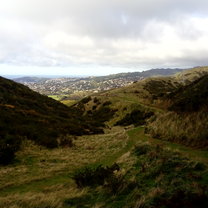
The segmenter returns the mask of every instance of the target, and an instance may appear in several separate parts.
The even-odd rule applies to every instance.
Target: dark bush
[[[92,112],[93,111],[89,110],[87,112],[88,115],[92,114]]]
[[[97,106],[95,104],[92,108],[92,110],[96,110]]]
[[[143,145],[137,145],[134,149],[134,151],[135,155],[140,156],[144,154],[148,154],[146,153],[149,152],[151,150],[150,145],[146,144],[148,145],[141,144]]]
[[[99,106],[101,107],[97,109],[92,112],[92,114],[88,115],[90,114],[85,115],[87,116],[86,119],[89,119],[90,118],[92,122],[93,126],[98,127],[100,126],[101,127],[105,125],[104,122],[108,121],[113,118],[114,115],[116,111],[115,109],[112,109],[107,106]]]
[[[146,123],[146,119],[147,119],[154,115],[154,113],[150,111],[151,112],[147,112],[138,110],[134,110],[130,113],[126,114],[126,116],[122,119],[118,121],[115,125],[127,126],[133,124],[136,126],[143,125]]]
[[[172,197],[167,197],[165,193],[163,197],[163,195],[157,199],[154,200],[154,204],[156,208],[164,207],[173,208],[207,208],[208,206],[208,198],[206,194],[204,193],[193,193],[192,190],[188,190],[186,191],[182,190],[178,190],[178,191],[171,196]]]
[[[90,96],[83,98],[80,102],[84,104],[88,103],[91,99],[92,100],[91,96]]]
[[[15,137],[10,135],[6,135],[4,138],[0,138],[0,164],[5,165],[6,165],[10,163],[14,160],[15,156],[15,154],[19,149],[20,148],[21,140],[18,136]]]
[[[114,173],[115,170],[119,170],[119,167],[116,163],[110,167],[104,167],[101,165],[99,165],[95,167],[86,167],[75,172],[73,178],[75,181],[78,187],[81,188],[87,186],[91,186],[104,185],[104,182],[111,177],[113,177]]]
[[[94,103],[98,103],[99,101],[100,100],[96,97],[94,97],[94,101],[93,99]]]
[[[107,106],[113,103],[111,101],[107,101],[103,103],[103,106]]]
[[[58,138],[58,145],[61,147],[73,147],[74,145],[73,141],[77,138],[76,137],[68,135],[64,135],[66,136],[62,136]]]

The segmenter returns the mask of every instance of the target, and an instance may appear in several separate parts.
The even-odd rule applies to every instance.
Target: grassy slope
[[[88,136],[83,136],[74,141],[74,146],[71,148],[62,148],[50,150],[39,147],[29,142],[25,143],[17,155],[17,159],[16,164],[0,168],[0,173],[1,179],[0,184],[0,207],[8,207],[23,201],[22,204],[26,203],[25,207],[35,206],[34,203],[42,203],[36,200],[36,196],[37,198],[41,195],[43,201],[46,195],[53,195],[57,194],[55,200],[62,202],[65,197],[76,196],[79,192],[71,178],[71,173],[77,169],[86,165],[91,164],[104,163],[105,165],[109,165],[132,146],[134,142],[129,143],[127,137],[122,129],[116,129],[104,135]],[[46,203],[50,203],[51,197],[49,200],[46,196]],[[60,198],[59,192],[64,195]],[[47,194],[44,190],[48,190]],[[35,197],[31,199],[31,195]]]
[[[109,126],[115,125],[117,122],[130,117],[131,113],[134,111],[151,112],[155,113],[155,121],[150,120],[149,131],[155,138],[159,138],[169,140],[187,145],[188,146],[202,148],[206,149],[208,144],[207,137],[208,122],[207,117],[207,81],[208,67],[198,67],[175,75],[171,77],[159,77],[149,78],[133,84],[129,86],[100,93],[93,95],[91,101],[86,104],[86,109],[92,111],[98,109],[104,102],[110,102],[110,108],[117,110],[112,119],[108,122]],[[98,102],[94,102],[94,99],[99,100]]]
[[[17,208],[35,208],[33,207],[43,208],[92,207],[137,207],[139,202],[145,207],[150,207],[151,203],[157,203],[155,200],[160,196],[162,203],[166,196],[165,185],[169,191],[167,197],[173,197],[176,192],[181,188],[189,190],[191,186],[192,193],[198,194],[202,188],[200,184],[208,185],[206,169],[199,170],[195,170],[196,165],[201,166],[197,161],[207,162],[208,155],[200,151],[192,152],[179,145],[175,146],[171,143],[166,143],[159,140],[154,140],[144,134],[144,128],[139,127],[126,132],[121,128],[116,127],[104,135],[88,136],[83,136],[74,141],[74,147],[50,150],[45,149],[28,142],[24,144],[22,151],[18,153],[17,161],[14,165],[0,168],[0,207]],[[94,165],[98,164],[109,165],[113,164],[115,161],[120,165],[121,169],[117,174],[118,177],[122,176],[123,180],[119,182],[122,186],[118,193],[112,194],[111,188],[103,186],[98,187],[78,189],[72,179],[72,173],[76,170],[89,164]],[[157,170],[151,169],[141,172],[141,162],[150,167],[155,167],[161,163],[161,158],[151,161],[147,158],[154,153],[155,144],[164,146],[160,148],[168,148],[169,150],[161,150],[160,155],[167,159],[177,157],[177,172],[184,181],[176,181],[176,176],[169,173],[171,172],[158,173],[156,177],[147,175],[152,174]],[[142,156],[136,156],[133,152],[135,144],[139,149],[147,146],[152,150],[146,154]],[[182,159],[185,155],[196,162],[188,163]],[[201,179],[194,179],[190,174],[203,176]],[[169,163],[171,171],[175,166],[174,160]],[[181,156],[171,151],[177,149],[183,155]],[[189,167],[189,174],[182,171]],[[161,176],[163,183],[158,182]],[[186,167],[186,163],[191,165]],[[171,181],[175,181],[171,186]],[[141,184],[142,181],[146,183]]]
[[[17,208],[32,208],[36,207],[40,208],[95,207],[105,208],[116,207],[175,207],[207,207],[207,204],[201,204],[207,202],[208,175],[207,168],[201,162],[207,164],[208,158],[207,151],[194,150],[184,146],[151,138],[150,136],[145,135],[141,127],[130,130],[126,133],[118,127],[114,127],[104,135],[83,136],[74,141],[75,146],[71,148],[48,150],[35,145],[25,144],[22,151],[19,152],[16,163],[5,168],[0,168],[0,207]],[[142,88],[141,92],[135,92],[136,86],[140,83],[136,83],[130,88],[126,88],[113,90],[92,96],[92,99],[84,104],[85,112],[92,110],[94,105],[97,109],[101,108],[106,101],[112,101],[106,106],[118,110],[108,125],[112,125],[134,109],[148,109],[160,114],[166,112],[163,106],[159,109],[157,104],[148,99],[153,96]],[[116,181],[109,182],[107,186],[89,187],[78,189],[72,179],[73,172],[76,170],[85,166],[98,164],[109,165],[116,162],[120,165],[121,169],[115,176],[119,181],[118,191],[112,194],[112,186]],[[148,151],[141,155],[134,153],[134,145],[137,144],[136,152],[147,147]],[[96,97],[98,101],[93,100]],[[174,153],[175,149],[178,153]]]
[[[169,95],[168,97],[170,105],[169,108],[170,111],[161,115],[157,117],[155,121],[149,123],[148,129],[151,134],[156,138],[161,138],[166,140],[173,141],[184,144],[188,146],[198,147],[199,148],[208,149],[208,118],[207,114],[208,110],[207,105],[208,107],[208,75],[206,75],[189,84],[180,88],[175,92]]]
[[[78,110],[69,108],[61,103],[54,100],[45,96],[39,94],[22,85],[6,79],[0,77],[0,109],[1,113],[0,122],[0,140],[4,140],[7,136],[15,137],[18,135],[18,139],[23,139],[27,138],[33,140],[39,144],[51,147],[57,146],[57,138],[61,135],[65,135],[70,134],[77,135],[90,134],[96,132],[103,132],[99,127],[91,118],[83,117]]]

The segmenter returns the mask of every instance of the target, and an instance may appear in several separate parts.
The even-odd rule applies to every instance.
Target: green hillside
[[[149,123],[147,130],[155,137],[167,140],[184,144],[190,146],[201,148],[208,150],[208,102],[208,75],[204,75],[191,83],[187,85],[181,87],[172,93],[167,96],[169,103],[168,112],[161,114],[156,117],[155,121]]]
[[[103,132],[102,128],[104,120],[99,123],[90,117],[82,116],[78,109],[71,109],[64,105],[46,96],[41,95],[20,84],[14,82],[0,77],[0,110],[1,114],[0,121],[0,141],[1,145],[0,156],[0,163],[7,162],[10,160],[9,155],[12,155],[19,147],[22,140],[29,139],[34,141],[38,144],[51,148],[56,147],[61,144],[61,140],[65,140],[66,135],[78,135],[99,133]]]
[[[204,107],[205,108],[207,108],[208,106],[208,74],[197,79],[191,83],[185,86],[180,87],[177,91],[175,91],[167,97],[171,100],[171,105],[169,108],[169,110],[173,111],[190,112],[197,111]]]
[[[1,103],[4,121],[7,114],[12,122],[12,126],[2,120],[2,130],[6,130],[8,136],[0,141],[13,141],[12,145],[16,146],[14,138],[20,137],[22,141],[19,145],[20,149],[16,152],[16,159],[12,164],[5,166],[0,166],[0,208],[134,208],[208,208],[208,202],[208,139],[207,94],[208,68],[191,69],[184,77],[180,73],[175,76],[149,78],[125,87],[97,93],[85,98],[74,104],[69,108],[53,100],[33,92],[28,89],[7,80],[2,79],[2,89],[6,89]],[[45,132],[58,132],[58,137],[52,137],[42,131],[39,135],[45,135],[43,141],[56,141],[57,145],[47,148],[45,144],[23,133],[23,126],[29,126],[30,122],[36,131],[43,128]],[[27,112],[32,109],[36,114],[32,116]],[[15,124],[19,132],[13,132]],[[22,119],[19,125],[16,119]],[[43,125],[43,118],[48,122]]]
[[[128,125],[132,124],[136,125],[148,123],[146,130],[155,137],[180,143],[190,146],[200,147],[201,148],[208,149],[208,131],[207,133],[208,125],[207,109],[208,103],[208,67],[201,67],[197,68],[194,68],[169,77],[155,77],[146,79],[133,84],[129,86],[93,95],[85,107],[87,112],[95,112],[105,103],[109,103],[110,108],[116,111],[116,112],[108,123],[109,126],[116,125]]]

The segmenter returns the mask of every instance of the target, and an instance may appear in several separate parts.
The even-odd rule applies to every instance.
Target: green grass
[[[70,178],[69,174],[63,173],[65,174],[55,175],[50,177],[39,179],[32,181],[30,181],[27,183],[15,186],[8,187],[2,190],[2,192],[0,189],[0,195],[1,197],[10,195],[11,194],[17,193],[21,195],[31,191],[34,193],[42,192],[45,188],[59,184],[65,184],[70,183]]]
[[[62,100],[61,102],[66,105],[69,106],[71,106],[77,102],[77,100]]]
[[[141,141],[145,142],[146,141],[150,142],[152,144],[159,144],[164,146],[170,149],[175,151],[179,151],[181,153],[185,156],[194,160],[205,163],[208,163],[208,151],[204,150],[195,149],[178,144],[161,140],[159,139],[151,138],[151,136],[148,136],[144,134],[144,127],[139,127],[128,131],[128,134],[130,138],[136,138]]]
[[[108,180],[106,185],[96,187],[92,186],[84,196],[65,199],[66,207],[72,207],[76,208],[81,207],[119,208],[123,207],[127,208],[132,207],[143,207],[148,208],[153,207],[157,208],[162,207],[170,208],[177,207],[192,207],[196,208],[201,207],[206,208],[208,201],[208,197],[206,193],[203,193],[202,189],[208,185],[207,176],[208,176],[206,167],[201,164],[201,163],[190,161],[178,152],[174,152],[165,146],[158,145],[151,142],[147,142],[148,138],[143,134],[143,128],[136,128],[128,131],[129,138],[134,138],[137,143],[136,147],[131,152],[128,159],[124,162],[128,162],[128,166],[122,166],[122,162],[119,164],[123,167],[127,168],[126,171],[121,171],[122,178],[118,175],[115,176],[119,182],[116,192],[112,192],[112,188],[115,182],[114,180]],[[127,150],[128,152],[131,148],[127,145]],[[129,163],[129,159],[134,161],[134,163]]]
[[[64,94],[60,94],[58,95],[48,95],[48,97],[52,98],[58,101],[60,101],[62,99],[66,96],[68,96]]]
[[[149,152],[148,154],[140,157],[139,162],[133,153],[135,146],[142,146],[148,144],[153,151],[155,145],[161,145],[172,155],[172,150],[176,150],[183,155],[188,157],[195,161],[200,161],[207,162],[207,152],[196,150],[192,150],[181,145],[178,145],[153,139],[144,134],[144,127],[133,128],[125,130],[119,127],[115,127],[102,135],[82,136],[75,140],[73,148],[60,148],[49,150],[42,148],[29,142],[24,145],[22,150],[18,153],[16,163],[8,166],[0,168],[0,208],[32,208],[36,207],[41,208],[65,208],[72,207],[76,208],[85,207],[116,208],[124,207],[128,208],[128,204],[134,204],[138,200],[142,200],[139,196],[142,192],[146,197],[144,203],[151,203],[151,197],[164,192],[164,187],[157,189],[155,186],[155,178],[146,179],[146,176],[154,173],[157,162],[152,165],[148,155],[155,154]],[[112,183],[107,186],[91,188],[78,189],[72,178],[75,171],[83,167],[101,164],[104,166],[110,166],[117,161],[121,169],[116,177],[121,177],[121,192],[112,195],[111,191]],[[151,170],[139,174],[142,162],[146,162],[147,168],[150,164]],[[208,184],[208,178],[207,173],[203,173],[201,183]],[[140,180],[145,181],[141,188],[137,188],[137,184]],[[158,162],[161,162],[159,158]]]
[[[22,196],[22,200],[26,199],[29,193],[36,195],[44,192],[45,189],[48,189],[52,192],[59,194],[59,192],[66,191],[65,185],[69,184],[73,190],[72,192],[76,193],[77,188],[71,178],[73,172],[77,169],[85,166],[89,164],[97,164],[103,163],[107,165],[111,164],[127,150],[131,146],[123,130],[117,128],[104,135],[99,135],[79,137],[78,139],[74,141],[74,148],[61,148],[50,150],[44,149],[32,144],[25,144],[25,147],[17,154],[17,163],[4,167],[0,167],[0,200],[5,206],[9,207],[6,203],[7,199],[13,194],[17,197],[10,203],[16,204],[15,200],[18,201]],[[56,190],[56,186],[63,186],[63,190]],[[0,203],[1,208],[1,202]]]

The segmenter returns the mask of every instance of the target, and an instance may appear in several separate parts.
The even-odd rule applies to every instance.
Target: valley
[[[204,208],[208,206],[208,118],[207,114],[208,98],[208,67],[198,67],[169,76],[149,77],[122,87],[92,93],[75,102],[68,107],[55,100],[39,94],[20,84],[2,78],[0,83],[1,91],[1,109],[3,113],[1,118],[2,130],[0,136],[0,141],[6,148],[11,147],[13,151],[13,158],[0,166],[0,208],[93,208],[162,208]],[[0,161],[5,161],[4,152],[11,149],[0,148]],[[13,126],[16,126],[15,130],[6,125],[7,118]],[[17,120],[23,121],[18,126]],[[17,147],[14,141],[19,141]],[[9,88],[10,96],[6,93]]]

